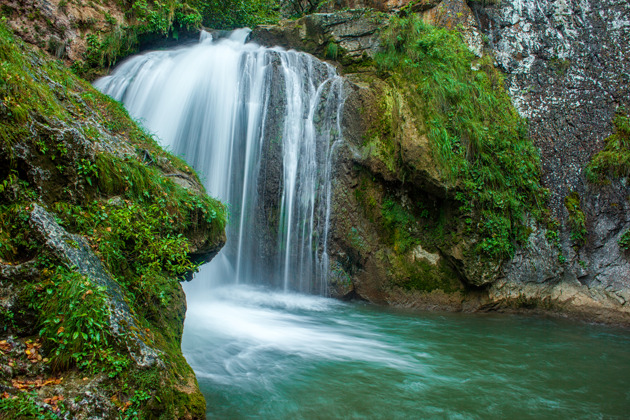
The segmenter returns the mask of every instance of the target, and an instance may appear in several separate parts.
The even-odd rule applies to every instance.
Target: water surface
[[[444,418],[455,419],[628,418],[630,410],[630,330],[558,320],[496,314],[413,313],[357,303],[346,303],[320,297],[278,292],[247,286],[218,287],[202,293],[198,286],[187,285],[189,306],[183,344],[185,356],[195,371],[208,404],[208,418],[322,419],[333,418]]]

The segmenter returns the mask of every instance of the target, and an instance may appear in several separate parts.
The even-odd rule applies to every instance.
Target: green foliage
[[[140,418],[140,413],[139,409],[142,403],[150,399],[152,397],[147,392],[140,390],[136,390],[132,396],[129,401],[130,405],[124,413],[124,420],[136,420]]]
[[[429,26],[417,17],[412,16],[405,18],[391,17],[389,28],[382,33],[384,51],[375,58],[380,70],[406,95],[406,100],[423,118],[431,144],[434,158],[439,163],[442,174],[458,192],[464,218],[469,220],[468,229],[481,237],[476,251],[492,259],[508,258],[513,254],[516,244],[523,243],[529,232],[524,223],[527,214],[541,215],[547,192],[540,185],[540,162],[538,152],[527,136],[527,125],[516,113],[504,88],[501,74],[493,67],[491,58],[476,59],[462,40],[459,33]],[[480,70],[471,70],[474,63]]]
[[[193,30],[201,27],[202,17],[197,9],[189,5],[190,1],[182,0],[168,0],[158,1],[136,0],[123,4],[129,24],[119,24],[111,15],[105,14],[105,20],[109,26],[108,30],[88,34],[86,38],[87,48],[82,61],[76,61],[72,67],[75,73],[87,78],[91,78],[98,74],[101,69],[112,66],[120,59],[137,51],[139,45],[142,40],[157,37],[169,37],[178,38],[180,30]]]
[[[280,17],[280,2],[277,0],[214,0],[210,1],[204,0],[188,0],[187,3],[199,10],[203,18],[203,24],[209,27],[221,29],[231,29],[241,27],[248,27],[252,28],[261,24],[276,24]]]
[[[138,41],[138,29],[134,27],[124,28],[117,26],[109,32],[97,35],[93,33],[86,36],[87,48],[84,54],[84,63],[75,62],[73,69],[78,73],[86,76],[92,68],[100,68],[109,67],[114,64],[121,58],[137,51]]]
[[[167,35],[172,31],[178,28],[194,29],[201,27],[202,16],[198,10],[190,5],[191,1],[179,0],[149,1],[145,0],[134,0],[128,13],[140,24],[136,27],[140,32]]]
[[[586,169],[587,178],[590,182],[597,183],[603,183],[610,179],[630,177],[630,116],[624,108],[619,108],[613,120],[614,129],[614,133],[605,140],[605,145],[604,149],[593,157]]]
[[[586,238],[587,232],[585,224],[585,216],[580,206],[580,198],[578,193],[574,192],[570,192],[570,194],[565,197],[565,206],[569,214],[568,220],[570,231],[570,239],[574,242],[576,247],[580,247],[583,246]]]
[[[62,417],[38,404],[37,401],[39,399],[36,391],[32,391],[31,393],[23,392],[19,392],[16,396],[5,398],[0,398],[0,418],[19,420],[30,420],[34,419],[41,420],[57,420],[62,418]]]
[[[35,300],[35,305],[40,314],[42,328],[39,333],[54,350],[51,354],[51,362],[54,368],[61,370],[75,365],[81,368],[89,367],[100,358],[100,349],[105,348],[112,339],[109,332],[109,310],[105,303],[105,289],[94,284],[90,279],[75,272],[59,267],[50,277],[39,286],[43,295]]]
[[[625,250],[630,250],[630,228],[623,233],[618,241],[619,247]]]

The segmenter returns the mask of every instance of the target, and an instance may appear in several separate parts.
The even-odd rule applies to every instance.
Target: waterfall
[[[151,52],[130,58],[118,66],[112,74],[94,83],[98,89],[123,103],[133,117],[157,136],[163,145],[189,162],[200,174],[209,193],[227,203],[230,213],[227,245],[210,264],[211,277],[226,282],[263,283],[289,290],[327,295],[328,264],[327,243],[330,215],[332,163],[336,146],[341,142],[341,115],[343,104],[342,80],[333,67],[307,54],[275,48],[265,48],[247,41],[249,29],[233,31],[228,38],[214,40],[210,34],[202,32],[199,43],[172,50]]]

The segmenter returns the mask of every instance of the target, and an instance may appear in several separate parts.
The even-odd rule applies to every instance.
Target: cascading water
[[[203,175],[208,191],[230,205],[232,215],[226,248],[185,287],[188,307],[181,349],[194,370],[207,401],[208,418],[385,418],[626,418],[630,404],[628,380],[630,376],[630,335],[627,331],[556,321],[483,314],[415,314],[287,292],[286,288],[325,294],[327,231],[330,216],[332,157],[339,142],[342,82],[331,67],[306,55],[244,43],[248,31],[236,31],[227,39],[214,42],[206,33],[199,44],[171,51],[153,52],[127,60],[112,75],[97,82],[96,86],[123,102],[130,111],[177,153],[185,156]],[[270,284],[285,291],[270,291],[262,287],[240,284],[206,287],[209,280]]]
[[[328,269],[327,238],[330,215],[331,163],[334,150],[340,139],[340,120],[343,103],[342,81],[332,66],[304,53],[265,48],[245,42],[250,30],[236,30],[228,38],[215,41],[204,31],[198,44],[170,51],[157,51],[134,57],[120,65],[111,75],[96,82],[95,86],[124,104],[134,118],[139,120],[176,154],[184,156],[204,177],[207,191],[229,205],[231,216],[226,247],[202,274],[217,280],[269,284],[286,289],[326,295],[326,276]]]

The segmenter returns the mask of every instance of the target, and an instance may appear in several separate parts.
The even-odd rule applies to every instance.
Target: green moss
[[[412,234],[416,222],[415,217],[395,200],[388,196],[382,204],[381,213],[384,228],[388,233],[388,242],[397,253],[405,253],[418,242],[418,238]]]
[[[578,248],[584,245],[587,233],[585,222],[585,216],[580,206],[580,197],[578,193],[574,192],[570,192],[570,194],[565,197],[565,206],[569,214],[568,220],[570,231],[570,238]]]
[[[391,266],[390,275],[392,279],[392,283],[408,290],[415,290],[429,292],[436,290],[440,290],[446,293],[453,293],[462,290],[462,286],[458,279],[457,275],[443,258],[434,264],[421,258],[415,258],[407,256],[391,256],[390,259]]]
[[[518,244],[523,244],[529,232],[524,222],[527,215],[541,216],[547,192],[540,185],[540,159],[536,149],[527,137],[527,125],[517,114],[504,88],[501,74],[494,68],[490,57],[478,59],[468,50],[459,33],[426,25],[416,16],[404,18],[392,17],[388,28],[382,35],[384,51],[375,58],[383,77],[387,78],[394,87],[405,94],[405,98],[414,112],[418,114],[430,140],[433,156],[443,176],[451,185],[461,206],[460,212],[468,227],[469,233],[480,236],[475,252],[488,259],[499,260],[510,257]],[[474,64],[480,70],[471,70]]]
[[[400,169],[400,147],[395,138],[394,123],[394,107],[396,106],[393,92],[387,90],[379,99],[377,117],[372,121],[364,139],[363,152],[382,161],[390,172],[395,173]]]
[[[593,157],[586,169],[587,178],[590,182],[597,183],[604,183],[611,179],[630,177],[630,116],[624,108],[619,108],[613,121],[614,130],[613,134],[606,139],[604,149]]]

